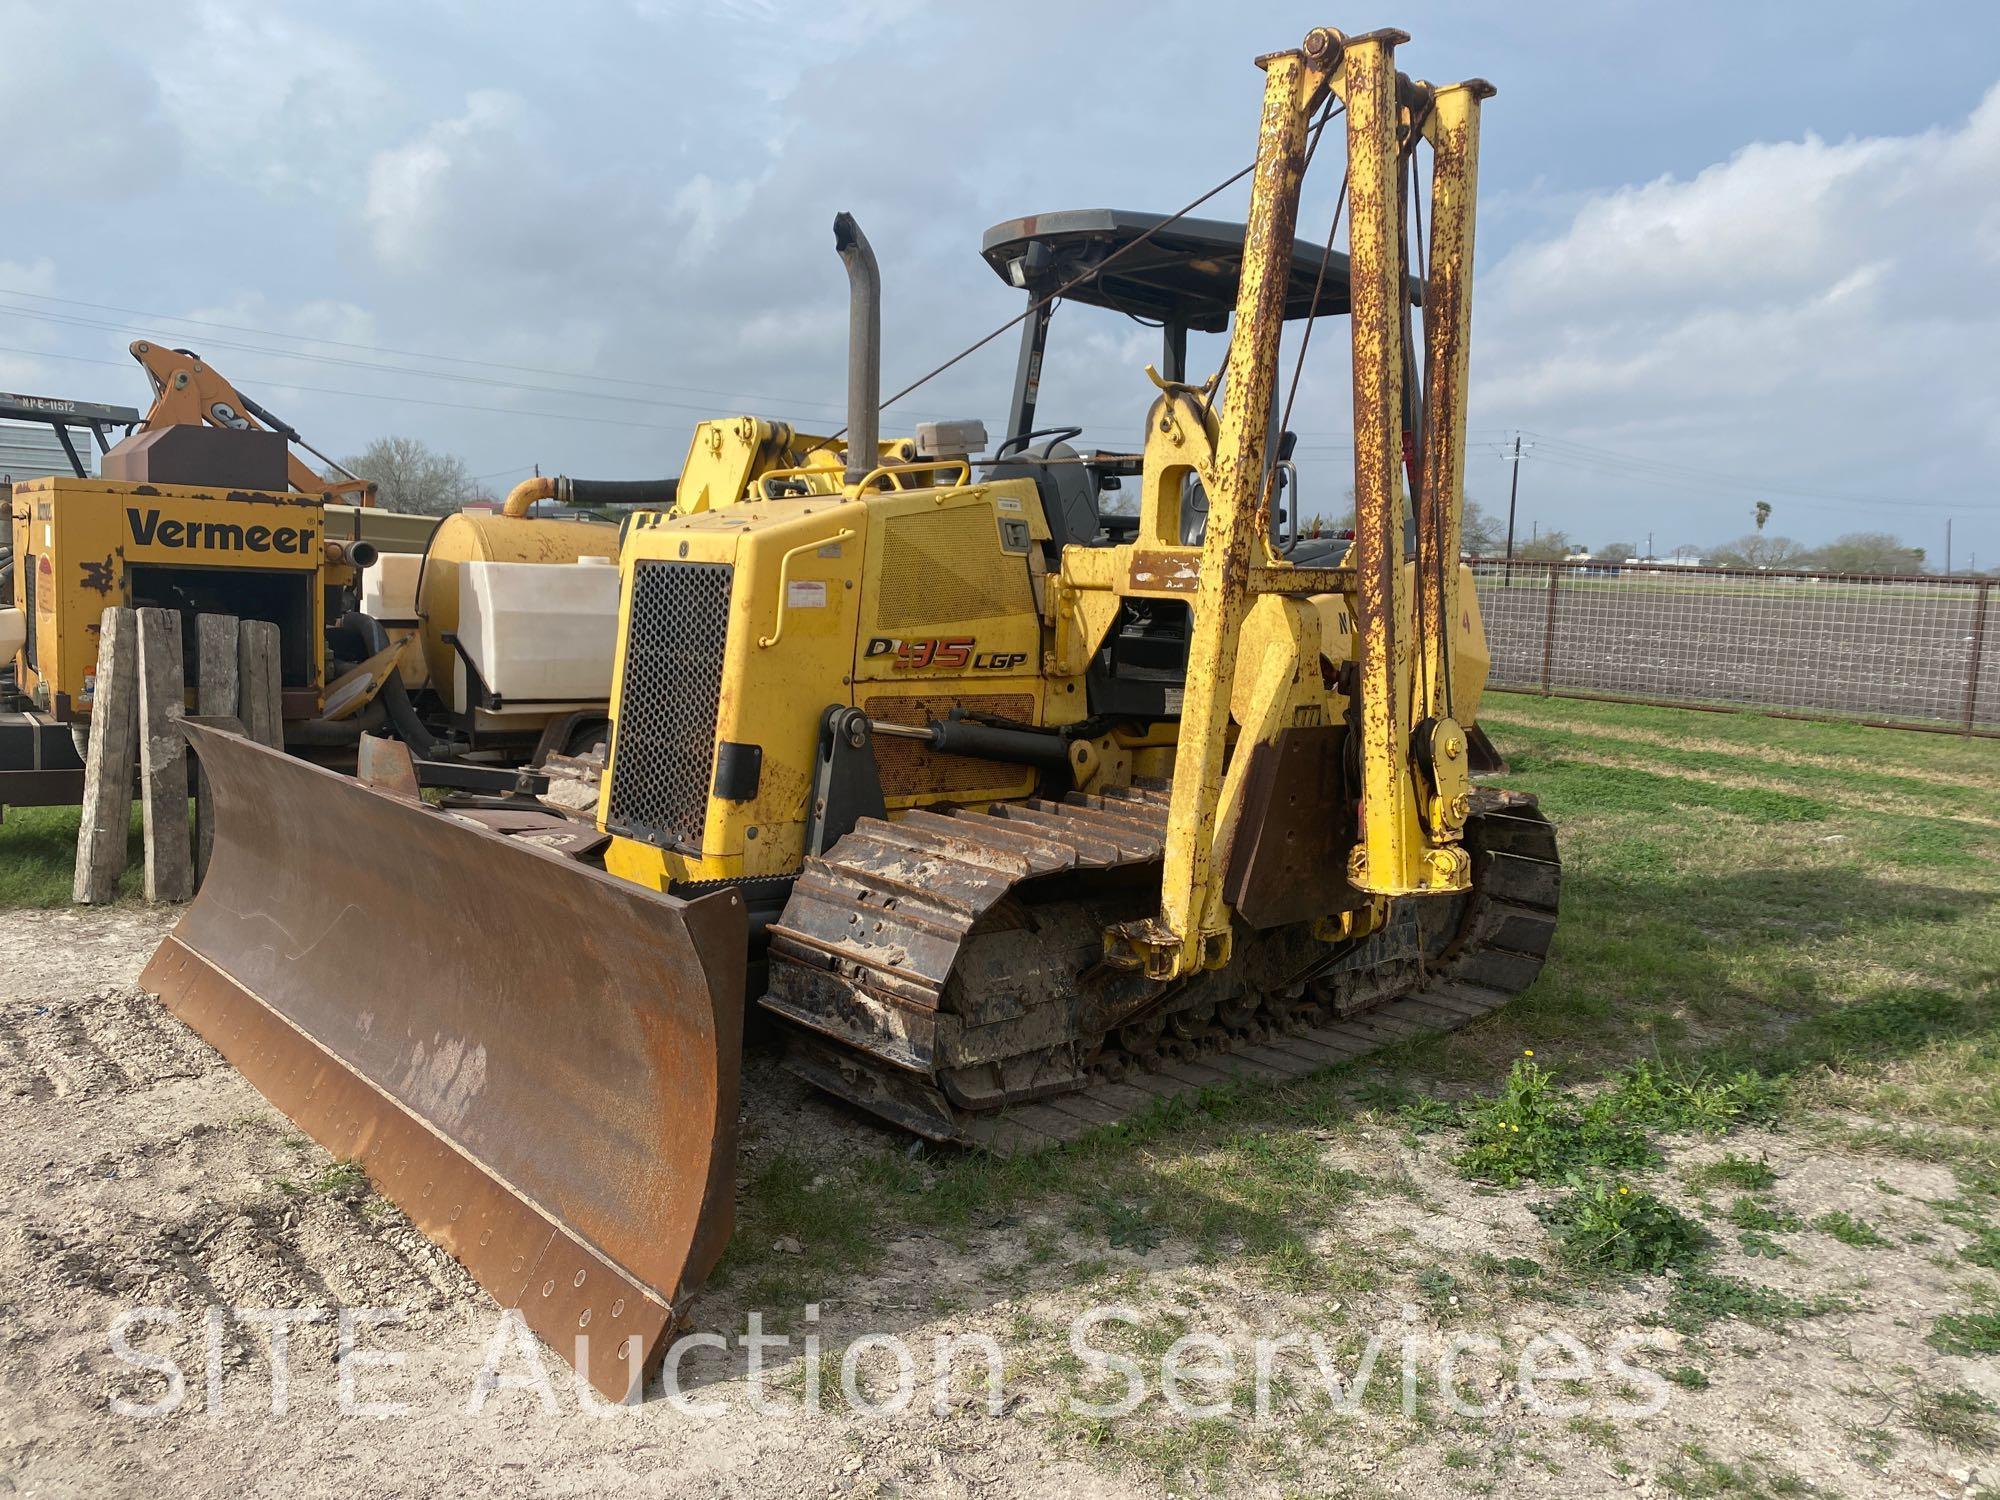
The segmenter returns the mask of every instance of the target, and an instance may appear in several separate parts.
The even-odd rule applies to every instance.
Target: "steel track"
[[[895,823],[867,820],[820,859],[809,860],[771,937],[768,1007],[798,1027],[787,1065],[809,1081],[925,1136],[1012,1154],[1046,1149],[1179,1097],[1236,1081],[1283,1083],[1419,1034],[1454,1030],[1503,1005],[1538,975],[1554,932],[1561,877],[1554,831],[1529,796],[1481,787],[1466,833],[1475,876],[1468,895],[1400,901],[1385,931],[1331,954],[1299,928],[1239,933],[1229,969],[1165,987],[1103,966],[1095,957],[1103,925],[1155,903],[1168,800],[1163,786],[1141,786],[1100,796],[996,805],[988,812],[914,813]]]

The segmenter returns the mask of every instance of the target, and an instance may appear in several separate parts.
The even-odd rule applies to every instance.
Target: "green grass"
[[[1811,1221],[1810,1227],[1850,1246],[1862,1248],[1879,1248],[1887,1246],[1892,1242],[1871,1224],[1845,1211],[1834,1211],[1819,1216]]]
[[[0,824],[0,910],[47,909],[68,906],[71,901],[81,809],[71,807],[7,808]],[[135,803],[128,840],[128,862],[118,888],[122,899],[140,894],[143,880],[143,850],[141,816]]]
[[[1796,1216],[1780,1212],[1750,1197],[1738,1196],[1725,1214],[1728,1222],[1740,1229],[1764,1232],[1793,1233],[1803,1228],[1803,1221]]]
[[[1691,1188],[1731,1187],[1755,1191],[1771,1187],[1777,1180],[1777,1173],[1761,1155],[1755,1161],[1730,1151],[1718,1160],[1689,1167],[1682,1173],[1685,1180]]]
[[[1650,1193],[1636,1190],[1626,1183],[1600,1180],[1575,1189],[1553,1204],[1537,1209],[1569,1264],[1590,1271],[1656,1274],[1697,1262],[1710,1245],[1710,1238],[1696,1223]]]
[[[1731,1462],[1715,1456],[1698,1443],[1688,1443],[1681,1449],[1681,1459],[1658,1476],[1662,1489],[1685,1500],[1780,1500],[1784,1497],[1811,1496],[1822,1493],[1805,1481],[1772,1465],[1769,1460],[1757,1455]]]
[[[1340,1137],[1363,1118],[1384,1118],[1418,1138],[1448,1131],[1467,1175],[1493,1184],[1590,1182],[1654,1170],[1667,1137],[1722,1133],[1831,1106],[1881,1122],[1881,1139],[1848,1138],[1859,1150],[1908,1151],[1915,1129],[1977,1126],[1999,1092],[1988,1073],[2000,1051],[2000,828],[2000,746],[1933,735],[1492,695],[1485,722],[1515,767],[1506,784],[1536,793],[1560,829],[1565,861],[1562,922],[1551,961],[1533,989],[1486,1023],[1286,1086],[1214,1090],[1044,1157],[1002,1163],[947,1154],[914,1164],[893,1147],[833,1170],[833,1183],[802,1198],[796,1174],[749,1173],[730,1271],[787,1285],[875,1263],[871,1248],[903,1225],[967,1246],[995,1221],[1022,1217],[1066,1227],[1105,1255],[1176,1245],[1198,1261],[1245,1262],[1277,1290],[1337,1296],[1380,1284],[1383,1258],[1342,1232],[1357,1196],[1402,1190],[1343,1169]],[[1731,1289],[1718,1278],[1680,1296],[1683,1316],[1735,1305],[1766,1321],[1796,1314],[1792,1302]],[[1690,1185],[1752,1195],[1772,1184],[1770,1164],[1735,1153],[1685,1173]],[[810,1232],[798,1257],[768,1248],[811,1205],[858,1256],[818,1255]]]
[[[301,1183],[287,1178],[275,1178],[274,1185],[287,1196],[317,1195],[352,1200],[367,1196],[369,1185],[365,1170],[357,1160],[337,1160]]]
[[[1928,1342],[1945,1353],[1968,1356],[1986,1356],[2000,1354],[2000,1313],[1988,1312],[1942,1314],[1935,1320]]]
[[[1973,1391],[1960,1387],[1926,1387],[1915,1392],[1907,1408],[1910,1425],[1925,1436],[1962,1452],[1983,1453],[1992,1451],[2000,1437],[1995,1422],[1996,1407],[1993,1402]]]

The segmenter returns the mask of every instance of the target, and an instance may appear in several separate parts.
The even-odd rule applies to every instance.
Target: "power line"
[[[1934,511],[1955,507],[1956,503],[1926,501],[1900,497],[1867,497],[1816,490],[1787,482],[1700,468],[1696,466],[1623,453],[1555,435],[1524,429],[1527,435],[1549,450],[1537,455],[1541,461],[1578,468],[1594,468],[1635,478],[1650,476],[1657,482],[1685,488],[1722,488],[1751,493],[1776,494],[1858,509],[1903,508]]]
[[[129,317],[246,334],[291,343],[316,344],[402,358],[415,358],[470,367],[509,371],[518,367],[506,362],[378,346],[306,334],[297,334],[61,297],[0,286],[0,294],[120,314]],[[794,405],[819,405],[838,404],[715,388],[699,387],[551,368],[543,373],[560,378],[712,396],[749,396],[755,400]],[[308,356],[287,351],[256,351],[303,358]],[[447,379],[443,372],[410,372],[434,374]]]
[[[530,407],[502,407],[444,401],[414,396],[324,388],[265,379],[260,384],[271,388],[310,394],[326,395],[503,415],[511,417],[619,426],[657,431],[680,432],[686,429],[669,425],[546,411]],[[126,362],[0,345],[0,352],[39,358],[120,368],[126,367]]]
[[[314,353],[302,348],[268,348],[225,339],[204,339],[207,345],[249,354],[394,375],[598,401],[715,414],[714,405],[614,394],[483,375],[463,374]],[[518,367],[503,362],[393,348],[180,316],[0,287],[0,294],[146,319],[245,334],[283,344],[317,345],[512,373]],[[560,379],[711,396],[723,400],[746,400],[778,408],[816,408],[844,414],[845,400],[776,395],[731,388],[702,387],[556,369],[541,372]],[[125,338],[159,336],[145,328],[0,303],[0,312],[48,324],[113,333]],[[903,415],[943,419],[942,411],[901,407]],[[1351,434],[1314,430],[1300,435],[1346,438]],[[1121,424],[1096,421],[1087,426],[1116,426]],[[884,403],[885,410],[897,405],[896,397]]]

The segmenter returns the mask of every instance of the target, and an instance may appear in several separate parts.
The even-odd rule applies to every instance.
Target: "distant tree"
[[[1599,559],[1611,562],[1621,562],[1638,557],[1638,550],[1634,544],[1623,542],[1615,542],[1606,545],[1598,550],[1595,555]]]
[[[1801,566],[1809,555],[1808,549],[1790,538],[1753,533],[1717,546],[1708,552],[1708,562],[1718,566],[1744,568],[1776,568]]]
[[[1526,543],[1516,543],[1516,558],[1544,561],[1562,561],[1574,551],[1565,532],[1557,530],[1543,532]]]
[[[1477,557],[1500,552],[1504,545],[1504,528],[1475,502],[1469,499],[1465,503],[1462,524],[1462,550]]]
[[[1691,544],[1680,544],[1673,549],[1670,555],[1672,558],[1686,561],[1700,558],[1702,553],[1700,548]]]
[[[1758,501],[1755,506],[1755,530],[1762,534],[1772,513],[1772,505],[1766,501]]]
[[[345,467],[377,484],[377,503],[387,510],[441,516],[455,511],[479,492],[462,459],[438,452],[415,438],[390,436],[375,440],[360,454],[345,460]]]
[[[1831,572],[1860,573],[1912,573],[1922,571],[1925,555],[1923,548],[1906,546],[1892,534],[1877,532],[1859,532],[1842,535],[1811,554],[1809,565]]]

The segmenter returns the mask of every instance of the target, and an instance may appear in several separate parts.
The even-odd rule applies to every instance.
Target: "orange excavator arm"
[[[128,347],[148,375],[156,396],[140,426],[146,430],[179,425],[208,425],[239,430],[272,430],[340,472],[341,478],[322,477],[294,453],[286,453],[289,485],[303,493],[322,494],[339,503],[373,506],[376,485],[350,472],[306,443],[296,430],[241,393],[222,374],[192,352],[140,340]]]

